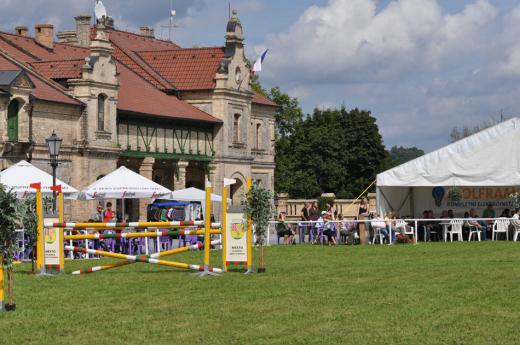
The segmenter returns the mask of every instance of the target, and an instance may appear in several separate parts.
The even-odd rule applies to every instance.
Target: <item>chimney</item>
[[[28,36],[28,27],[26,26],[17,26],[15,29],[17,35],[24,36]]]
[[[76,23],[76,32],[77,44],[82,47],[90,47],[90,34],[91,16],[85,15],[81,15],[74,18]]]
[[[153,27],[147,26],[141,26],[140,29],[140,35],[147,37],[155,38],[154,37],[154,31]]]
[[[53,49],[53,44],[54,34],[53,30],[54,28],[52,24],[37,24],[35,27],[35,38],[37,42],[46,47],[50,49]]]

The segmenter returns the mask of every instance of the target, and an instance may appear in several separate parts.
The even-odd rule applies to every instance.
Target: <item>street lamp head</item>
[[[61,147],[62,139],[58,137],[54,131],[53,131],[52,135],[48,138],[46,140],[49,151],[50,156],[56,158],[59,154],[59,152]]]

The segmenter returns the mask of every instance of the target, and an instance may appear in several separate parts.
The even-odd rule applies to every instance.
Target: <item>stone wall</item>
[[[275,202],[277,216],[281,212],[286,212],[288,220],[300,220],[300,213],[306,202],[312,203],[313,202],[317,202],[317,199],[290,199],[287,194],[279,194]],[[360,199],[355,200],[353,199],[335,199],[334,205],[338,211],[338,213],[350,219],[354,219],[358,215],[359,211]],[[371,209],[375,209],[376,205],[376,193],[368,193]]]

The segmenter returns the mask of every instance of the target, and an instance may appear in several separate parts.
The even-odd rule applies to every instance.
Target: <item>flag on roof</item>
[[[269,49],[266,49],[260,56],[256,61],[253,66],[253,72],[260,72],[262,69],[262,64],[267,54]]]

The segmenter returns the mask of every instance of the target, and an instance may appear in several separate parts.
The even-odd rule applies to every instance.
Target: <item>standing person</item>
[[[368,196],[367,198],[366,196],[362,198],[361,201],[359,209],[359,216],[363,216],[368,217],[370,214],[370,208]]]
[[[370,210],[370,206],[368,197],[364,196],[361,200],[361,201],[358,214],[358,220],[362,220],[362,218],[366,219],[370,219],[371,217]],[[373,232],[372,225],[369,221],[365,220],[364,224],[365,230],[365,238],[366,238],[370,239],[368,240],[370,243],[370,240],[373,236]],[[358,230],[359,234],[361,234],[360,229],[361,223],[358,223]]]
[[[92,219],[92,222],[103,222],[104,215],[103,206],[100,202],[97,206],[96,213],[93,214],[90,218],[91,221]]]
[[[103,222],[105,223],[112,222],[115,218],[115,213],[112,209],[112,203],[110,202],[109,201],[106,205],[106,209],[103,214]]]
[[[493,208],[493,204],[489,203],[491,204],[488,204],[486,209],[484,210],[482,214],[482,218],[496,218],[495,211]],[[482,222],[487,225],[485,230],[486,232],[491,229],[492,229],[493,220],[488,220]],[[484,234],[484,239],[488,238],[487,237],[487,234]]]
[[[316,202],[312,202],[311,207],[309,211],[309,220],[313,222],[317,222],[320,217],[320,212],[317,206]],[[309,228],[309,241],[311,241],[311,239],[316,237],[317,231],[317,225],[316,223],[312,223]]]
[[[305,236],[308,231],[307,229],[309,229],[309,224],[307,223],[310,219],[310,206],[309,202],[305,202],[304,206],[301,210],[300,214],[300,218],[302,222],[300,225],[302,229],[303,233],[303,241],[304,243]]]

